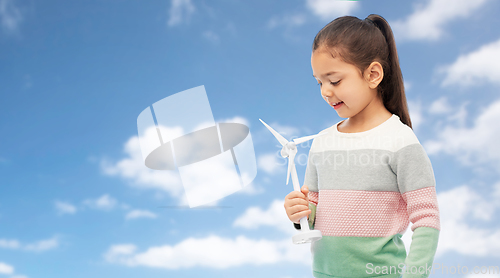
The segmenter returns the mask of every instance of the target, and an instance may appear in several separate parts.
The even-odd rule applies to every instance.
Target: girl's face
[[[376,87],[381,82],[383,75],[383,70],[378,62],[372,63],[365,71],[365,76],[362,76],[358,68],[351,64],[343,62],[338,58],[333,58],[330,52],[325,48],[320,47],[312,53],[311,62],[314,77],[316,78],[321,87],[321,95],[329,105],[333,107],[341,118],[350,118],[360,114],[367,116],[379,108],[381,102],[377,95]],[[334,104],[342,102],[336,105]]]

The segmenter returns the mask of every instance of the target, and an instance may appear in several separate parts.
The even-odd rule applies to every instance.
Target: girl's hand
[[[293,191],[286,196],[284,206],[288,217],[292,222],[296,223],[300,223],[300,219],[307,216],[312,212],[309,209],[309,201],[307,196],[309,191],[308,192],[308,188],[305,184],[301,189],[301,192]]]

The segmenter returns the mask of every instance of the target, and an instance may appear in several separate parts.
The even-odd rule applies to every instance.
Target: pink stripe
[[[316,212],[315,228],[321,231],[322,235],[329,236],[383,237],[388,236],[404,232],[408,226],[409,222],[406,207],[406,203],[399,192],[379,191],[345,190],[320,190],[318,204]]]
[[[414,224],[410,227],[413,232],[417,227],[431,227],[440,230],[440,221],[439,212],[435,187],[431,185],[431,187],[422,188],[404,193],[402,196],[408,205],[407,209],[410,221]]]
[[[315,192],[309,191],[308,196],[309,201],[316,205],[318,204],[318,192]]]

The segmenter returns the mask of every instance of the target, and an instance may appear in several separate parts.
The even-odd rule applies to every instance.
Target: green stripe
[[[309,202],[309,209],[311,210],[311,214],[308,217],[309,223],[309,227],[312,231],[314,228],[316,212],[316,205],[312,204],[314,203]]]
[[[311,248],[313,256],[313,268],[314,276],[322,278],[341,277],[400,277],[401,268],[404,264],[406,256],[404,244],[401,239],[402,234],[397,234],[393,236],[383,237],[339,237],[325,236],[320,240],[312,243]],[[385,274],[392,274],[388,276]]]
[[[428,227],[417,227],[413,232],[411,245],[410,246],[410,251],[406,260],[406,264],[408,269],[409,274],[405,275],[405,278],[411,278],[415,277],[422,278],[428,277],[429,275],[428,271],[425,271],[425,275],[421,275],[421,273],[418,273],[418,269],[426,269],[433,264],[434,256],[437,249],[438,242],[439,236],[440,231],[434,228]],[[415,274],[410,274],[413,272]]]

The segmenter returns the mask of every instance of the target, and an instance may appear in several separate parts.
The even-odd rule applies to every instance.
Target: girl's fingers
[[[302,198],[306,198],[307,195],[302,192],[294,191],[292,191],[292,192],[288,194],[285,198],[285,199]]]
[[[287,200],[285,203],[286,205],[290,207],[298,205],[301,205],[308,206],[309,204],[307,200],[303,198],[292,198],[294,199]]]
[[[286,196],[284,204],[285,209],[289,219],[295,222],[299,221],[302,218],[308,216],[311,212],[309,209],[309,204],[307,196],[307,191],[305,191],[306,195],[302,192],[294,191]]]
[[[303,211],[307,211],[309,210],[308,206],[302,205],[295,205],[297,206],[293,206],[289,208],[288,213],[289,215],[293,215],[297,213],[299,213]]]
[[[309,191],[307,185],[304,185],[301,190],[301,191],[305,196],[305,197],[308,202],[308,195]]]
[[[291,215],[291,219],[292,218],[297,222],[304,217],[306,217],[312,212],[309,210],[303,210],[305,211],[301,211]]]

